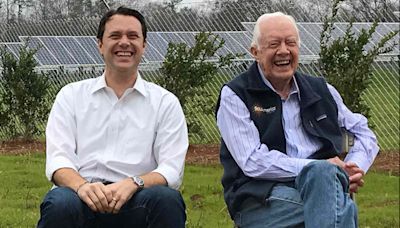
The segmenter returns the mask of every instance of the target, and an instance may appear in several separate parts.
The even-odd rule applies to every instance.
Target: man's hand
[[[355,163],[351,162],[346,162],[348,163],[343,162],[340,158],[336,156],[336,157],[328,159],[326,160],[333,164],[337,165],[343,169],[348,174],[349,178],[349,182],[350,184],[349,189],[350,193],[358,192],[358,189],[364,185],[364,181],[363,178],[365,174],[363,170],[358,167]]]
[[[327,159],[327,161],[340,167],[343,169],[345,169],[345,162],[344,162],[337,156],[329,159]]]
[[[86,183],[82,185],[77,189],[77,193],[78,195],[93,211],[103,213],[110,211],[110,207],[109,202],[112,201],[112,192],[108,189],[106,187],[103,183],[99,182],[95,182],[97,183]]]
[[[349,191],[351,192],[349,193],[358,192],[358,189],[364,185],[364,181],[363,178],[365,174],[363,170],[359,168],[356,164],[352,162],[347,162],[349,163],[345,163],[345,165],[344,169],[349,176],[350,187]]]
[[[111,192],[112,196],[110,200],[108,201],[109,205],[109,210],[106,212],[113,213],[118,213],[123,205],[137,192],[138,188],[138,187],[133,181],[131,178],[127,178],[123,180],[106,186],[105,186],[107,190]]]

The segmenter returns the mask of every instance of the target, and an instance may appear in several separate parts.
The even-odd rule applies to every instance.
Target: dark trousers
[[[133,227],[144,228],[149,227],[154,228],[158,227],[163,228],[176,228],[185,227],[186,216],[185,211],[185,205],[181,195],[178,191],[172,189],[165,186],[155,186],[150,188],[146,188],[137,193],[123,206],[118,214],[105,213],[105,214],[93,212],[78,196],[74,191],[69,188],[63,187],[56,188],[48,192],[43,201],[40,207],[41,216],[37,227],[40,228],[44,227],[49,228],[59,228],[98,227]]]

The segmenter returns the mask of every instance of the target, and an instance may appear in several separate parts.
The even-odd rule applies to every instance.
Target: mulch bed
[[[209,145],[190,145],[187,155],[186,160],[186,164],[210,165],[214,165],[219,164],[219,144],[211,144]],[[45,143],[40,141],[26,141],[16,140],[14,141],[0,142],[0,154],[15,154],[38,153],[43,153],[45,149]],[[399,176],[400,170],[400,154],[399,150],[395,151],[381,151],[378,155],[371,169],[372,170],[386,172]]]

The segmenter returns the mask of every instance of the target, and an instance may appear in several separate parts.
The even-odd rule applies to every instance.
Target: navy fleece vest
[[[323,147],[309,158],[317,159],[325,159],[333,157],[340,153],[342,146],[342,137],[338,122],[337,106],[323,78],[307,76],[297,72],[295,74],[300,93],[300,112],[302,125],[307,133],[316,137],[322,142]],[[286,142],[282,122],[282,105],[280,96],[266,86],[262,80],[256,62],[249,69],[225,85],[232,89],[246,105],[250,113],[250,116],[259,132],[261,142],[267,145],[269,149],[276,149],[286,154]],[[265,180],[256,179],[246,176],[238,166],[232,157],[223,140],[221,141],[220,158],[221,162],[224,168],[224,173],[222,178],[222,182],[224,189],[224,195],[231,217],[233,217],[243,201],[249,197],[252,197],[260,202],[265,202],[272,188],[278,182]],[[218,111],[220,101],[218,100],[216,111]]]

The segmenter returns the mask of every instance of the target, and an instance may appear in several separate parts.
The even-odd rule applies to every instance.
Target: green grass
[[[220,184],[220,180],[222,173],[222,168],[219,166],[186,166],[184,180],[182,188],[182,193],[187,207],[188,221],[187,227],[207,227],[218,228],[227,227],[232,228],[233,224],[228,214],[223,198],[223,194],[222,185]]]
[[[18,155],[20,156],[0,155],[0,227],[35,227],[39,214],[39,205],[45,193],[49,190],[50,186],[44,175],[44,154]],[[202,227],[206,228],[231,227],[233,226],[226,209],[223,199],[222,188],[220,182],[220,178],[222,174],[222,168],[219,166],[199,166],[187,165],[185,170],[184,183],[182,187],[182,191],[187,207],[188,222],[187,227]],[[399,177],[387,174],[371,172],[365,177],[366,185],[357,195],[357,204],[359,208],[359,217],[360,227],[380,228],[385,227],[399,227]]]

